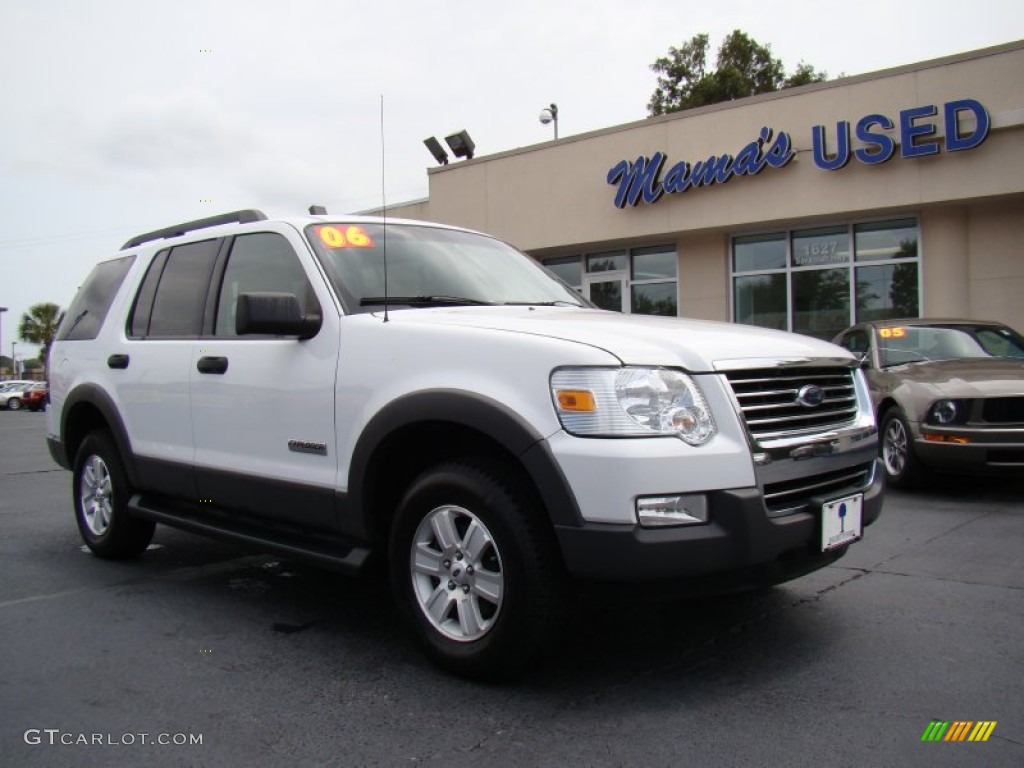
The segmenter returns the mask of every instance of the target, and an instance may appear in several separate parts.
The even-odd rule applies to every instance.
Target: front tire
[[[76,455],[73,477],[73,492],[76,520],[82,538],[93,553],[104,559],[126,559],[138,556],[147,548],[154,534],[155,523],[132,516],[126,507],[132,493],[119,453],[109,433],[98,430],[89,434],[82,443]]]
[[[923,470],[913,445],[913,438],[905,415],[900,408],[894,407],[886,412],[882,422],[882,439],[880,448],[888,483],[891,487],[909,489],[919,485],[922,479]]]
[[[398,604],[427,656],[439,666],[458,675],[487,681],[510,677],[528,666],[554,639],[562,623],[566,594],[566,580],[549,522],[539,504],[500,466],[474,460],[445,463],[423,473],[412,483],[399,504],[391,535],[389,555],[392,585]]]
[[[16,397],[11,397],[13,398],[8,399],[6,406],[8,410],[15,411],[19,410],[22,404],[20,399]]]

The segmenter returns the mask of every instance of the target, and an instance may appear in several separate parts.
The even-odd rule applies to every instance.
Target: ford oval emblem
[[[805,407],[812,408],[820,406],[825,400],[826,394],[824,389],[817,385],[809,384],[800,388],[796,397],[796,402]]]

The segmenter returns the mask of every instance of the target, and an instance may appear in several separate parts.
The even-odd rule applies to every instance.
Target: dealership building
[[[915,316],[999,320],[1024,331],[1024,40],[983,50],[666,115],[429,169],[429,199],[388,208],[388,214],[437,221],[487,231],[520,247],[601,306],[623,311],[722,320],[796,331],[826,338],[858,320]]]

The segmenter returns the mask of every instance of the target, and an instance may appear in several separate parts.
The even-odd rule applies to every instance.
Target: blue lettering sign
[[[860,162],[867,164],[878,164],[883,163],[891,159],[895,151],[895,142],[891,137],[883,133],[872,133],[870,129],[877,126],[884,130],[891,130],[894,126],[891,120],[884,115],[872,114],[864,117],[857,123],[856,132],[857,139],[862,142],[865,146],[856,150],[855,155]]]
[[[988,134],[990,126],[990,121],[987,111],[980,103],[972,99],[957,100],[944,104],[944,112],[946,139],[946,150],[950,152],[969,149],[976,147],[984,141]],[[961,135],[960,130],[959,117],[960,113],[965,111],[973,113],[975,120],[975,129],[971,134]]]
[[[836,122],[835,154],[829,154],[825,126],[817,125],[812,128],[812,157],[816,166],[824,170],[837,170],[845,167],[853,156],[863,164],[874,165],[887,162],[896,154],[897,139],[890,133],[898,130],[900,157],[910,158],[934,155],[940,152],[942,140],[937,137],[938,126],[935,121],[926,119],[939,115],[937,105],[924,105],[902,110],[899,114],[898,127],[889,117],[877,113],[864,116],[856,123],[855,136],[861,146],[851,151],[850,124],[846,121]],[[984,107],[974,99],[962,99],[943,104],[942,117],[945,127],[945,149],[950,152],[978,147],[987,137],[990,127],[990,118]],[[973,128],[967,120],[962,125],[962,117],[973,116]]]
[[[782,168],[791,161],[795,154],[791,147],[792,142],[788,133],[784,132],[780,132],[764,157],[765,162],[774,168]],[[770,139],[772,132],[770,128],[762,128],[761,135],[765,143]]]
[[[916,142],[915,138],[933,135],[936,129],[935,123],[929,122],[916,124],[915,119],[933,116],[938,113],[935,105],[927,105],[903,110],[900,115],[901,156],[905,158],[932,155],[939,152],[939,141],[924,141]]]
[[[850,159],[850,146],[849,125],[848,121],[838,121],[836,128],[836,153],[830,158],[827,153],[824,125],[815,125],[812,129],[812,150],[813,160],[816,166],[824,170],[837,170],[846,166]]]
[[[755,176],[767,166],[780,169],[790,162],[795,155],[789,134],[780,131],[769,148],[765,149],[773,134],[772,129],[766,127],[761,130],[758,140],[745,145],[735,157],[730,154],[714,155],[691,164],[681,161],[673,164],[661,180],[661,173],[666,161],[665,153],[657,152],[650,157],[640,156],[633,163],[623,159],[609,170],[606,179],[608,184],[617,185],[614,203],[616,207],[635,206],[642,200],[646,203],[655,203],[665,194],[681,194],[689,189],[727,183],[734,176]]]
[[[667,157],[661,152],[657,152],[650,158],[639,156],[633,164],[623,160],[610,169],[607,176],[607,184],[620,184],[615,199],[615,205],[623,209],[627,203],[631,206],[636,206],[641,198],[647,203],[653,203],[660,199],[665,189],[657,179]]]
[[[756,176],[766,167],[778,169],[787,165],[796,154],[789,134],[785,132],[774,133],[770,127],[762,127],[757,139],[743,146],[736,155],[727,154],[713,155],[693,163],[679,161],[672,165],[662,179],[662,171],[666,164],[666,156],[662,151],[650,156],[639,156],[633,163],[623,159],[608,170],[607,184],[618,185],[614,201],[618,208],[659,201],[665,194],[681,194],[691,189],[726,183],[735,176]],[[939,154],[942,144],[935,119],[939,112],[937,105],[924,105],[899,111],[898,124],[884,114],[870,113],[857,121],[853,134],[860,146],[853,148],[850,122],[842,119],[836,123],[834,152],[829,153],[829,144],[825,125],[814,125],[811,132],[812,160],[819,169],[831,171],[842,169],[855,157],[861,164],[876,165],[889,161],[896,154],[897,140],[892,134],[898,130],[900,157],[911,158]],[[974,99],[961,99],[944,103],[942,111],[945,133],[944,145],[947,152],[960,151],[978,147],[987,137],[992,123],[984,106]]]

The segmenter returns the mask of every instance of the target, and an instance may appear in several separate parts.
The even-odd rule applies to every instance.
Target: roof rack
[[[121,250],[129,249],[150,241],[180,236],[192,231],[224,224],[237,223],[241,224],[264,220],[268,217],[261,211],[256,209],[245,209],[179,224],[135,236],[128,241],[122,246]]]

